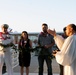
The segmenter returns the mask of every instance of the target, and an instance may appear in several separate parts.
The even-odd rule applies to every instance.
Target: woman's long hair
[[[23,38],[22,34],[25,33],[27,34],[27,38],[28,40],[28,35],[27,31],[23,31],[21,35],[21,39],[23,39]]]

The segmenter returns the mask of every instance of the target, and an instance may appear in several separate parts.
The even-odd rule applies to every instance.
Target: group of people
[[[43,71],[44,61],[46,61],[47,68],[48,74],[49,75],[53,75],[52,70],[52,55],[55,56],[57,63],[59,63],[60,67],[60,70],[62,66],[62,75],[74,75],[76,74],[76,65],[75,67],[76,63],[76,26],[75,24],[71,24],[67,25],[64,29],[64,31],[67,37],[66,38],[61,35],[58,35],[55,30],[48,29],[48,25],[45,23],[43,23],[42,26],[42,32],[39,33],[38,38],[38,47],[39,45],[41,49],[40,50],[38,56],[38,60],[39,70],[38,75],[43,75]],[[9,32],[8,31],[8,26],[9,28],[8,24],[4,24],[0,27],[2,28],[2,32],[0,32],[0,75],[2,75],[2,67],[5,60],[5,62],[6,66],[8,75],[13,75],[12,62],[11,58],[11,54],[10,50],[11,48],[10,44],[13,43],[13,39]],[[26,31],[22,31],[21,36],[21,37],[18,44],[19,54],[19,64],[21,72],[20,71],[21,75],[23,75],[25,66],[26,68],[26,75],[29,75],[29,69],[31,60],[31,56],[32,42],[28,37],[28,32]],[[55,44],[56,44],[59,50],[60,51],[56,51],[54,54],[52,48]],[[63,73],[64,70],[64,74]]]

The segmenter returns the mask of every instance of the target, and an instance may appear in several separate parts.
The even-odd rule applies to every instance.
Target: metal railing
[[[12,59],[12,68],[16,68],[14,67],[18,66],[19,63],[18,58],[19,52],[14,51],[16,50],[11,49]]]

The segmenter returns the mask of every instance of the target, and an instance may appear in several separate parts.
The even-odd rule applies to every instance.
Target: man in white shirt
[[[49,34],[53,35],[54,37],[55,42],[60,50],[60,51],[55,54],[52,54],[56,57],[56,61],[60,64],[64,66],[64,75],[76,75],[76,28],[75,24],[68,24],[70,25],[66,26],[66,35],[69,36],[65,39],[61,36],[56,34],[56,31],[54,30],[49,29],[47,30]]]
[[[10,27],[6,24],[4,24],[0,27],[2,28],[2,32],[0,32],[0,75],[2,75],[2,69],[4,61],[5,61],[6,67],[6,68],[8,75],[13,75],[12,62],[10,49],[12,48],[10,47],[13,42],[13,38],[11,36],[8,31],[8,27]]]

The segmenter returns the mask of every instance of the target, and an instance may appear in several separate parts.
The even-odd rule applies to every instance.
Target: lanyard
[[[8,31],[5,35],[7,36],[5,37],[1,36],[4,34],[1,32],[0,33],[0,39],[1,39],[5,40],[9,38],[8,35],[9,34]]]

